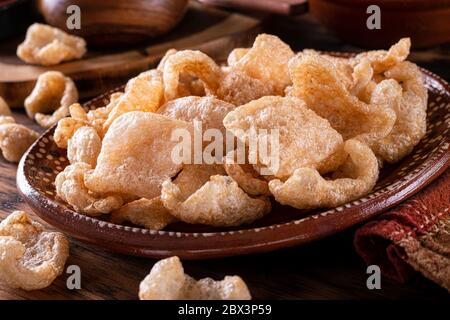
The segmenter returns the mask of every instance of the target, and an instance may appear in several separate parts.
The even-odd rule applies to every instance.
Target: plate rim
[[[53,126],[44,132],[30,147],[23,156],[18,166],[16,179],[19,192],[35,213],[46,222],[76,238],[102,247],[109,250],[126,254],[156,258],[162,258],[175,255],[185,259],[199,259],[214,258],[264,252],[290,247],[324,238],[374,217],[406,200],[424,188],[447,169],[450,165],[450,135],[445,135],[433,155],[393,184],[388,185],[361,198],[328,210],[289,221],[266,226],[226,231],[204,232],[182,232],[162,230],[158,231],[120,225],[104,221],[78,213],[46,197],[33,188],[25,175],[25,161],[30,153],[45,135],[49,135],[57,126]],[[419,67],[424,74],[436,81],[445,89],[444,93],[450,97],[450,86],[445,80],[428,70]],[[102,94],[84,104],[92,104],[99,100],[104,99],[121,88],[119,87]],[[221,238],[222,247],[212,246],[204,239]],[[346,218],[339,222],[329,217],[341,212],[346,214]],[[293,231],[302,229],[321,229],[320,232],[309,232],[297,233]],[[351,55],[351,53],[335,52],[326,53],[344,57]],[[180,247],[179,239],[190,240],[186,248]],[[332,225],[322,223],[329,218]],[[319,218],[322,225],[313,222]],[[165,249],[157,245],[166,244]],[[72,226],[76,221],[80,226]],[[262,239],[261,234],[265,234],[266,239]],[[287,235],[281,236],[284,230]]]

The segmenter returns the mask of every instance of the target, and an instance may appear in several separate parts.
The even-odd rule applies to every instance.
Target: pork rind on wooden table
[[[177,256],[158,261],[153,267],[150,272],[140,284],[139,289],[139,298],[142,300],[251,300],[251,295],[244,281],[238,276],[226,276],[222,281],[216,281],[210,278],[205,278],[197,281],[185,273],[182,264]]]
[[[23,125],[16,123],[14,118],[10,116],[0,116],[0,148],[4,158],[10,162],[19,162],[25,152],[31,145],[39,136],[39,134],[33,130]]]
[[[65,236],[58,232],[45,231],[42,225],[31,220],[25,212],[21,211],[16,211],[12,213],[0,223],[0,283],[1,283],[13,288],[20,288],[26,290],[38,290],[49,286],[58,276],[62,274],[64,266],[69,255],[69,243]]]
[[[34,23],[28,28],[24,42],[19,45],[17,49],[17,54],[19,58],[28,63],[49,66],[58,64],[64,61],[68,61],[81,58],[86,53],[86,44],[85,40],[79,37],[70,35],[59,29],[46,25],[38,23]]]
[[[25,100],[24,105],[28,116],[35,119],[40,126],[47,128],[53,125],[63,118],[69,115],[69,106],[78,101],[78,91],[73,81],[62,73],[57,71],[48,71],[39,75],[35,86],[29,96]],[[46,115],[52,111],[53,115]]]

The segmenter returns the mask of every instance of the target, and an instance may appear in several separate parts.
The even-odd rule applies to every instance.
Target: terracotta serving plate
[[[429,71],[422,69],[429,93],[427,134],[409,156],[396,165],[383,167],[378,184],[371,193],[360,199],[330,210],[299,210],[276,204],[270,214],[252,224],[231,228],[218,228],[180,223],[170,225],[164,231],[153,231],[130,225],[117,225],[108,221],[108,217],[102,218],[93,218],[77,213],[57,199],[53,182],[56,176],[68,163],[65,150],[57,148],[53,140],[54,128],[49,129],[32,145],[20,162],[17,175],[17,184],[20,191],[35,213],[55,227],[76,238],[120,253],[156,258],[160,258],[176,255],[184,259],[201,259],[262,252],[298,245],[325,237],[367,220],[400,203],[423,188],[450,166],[450,85]],[[107,105],[111,91],[85,104],[85,108],[95,108]]]

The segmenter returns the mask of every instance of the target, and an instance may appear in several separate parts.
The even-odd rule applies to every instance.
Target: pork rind
[[[100,194],[93,192],[86,188],[84,181],[86,175],[92,168],[88,163],[79,162],[67,166],[64,171],[60,172],[55,179],[56,192],[59,197],[73,207],[75,211],[91,216],[97,216],[111,212],[122,206],[123,200],[120,196],[111,194]]]
[[[274,165],[272,157],[254,157],[259,161],[255,166],[260,169],[265,168],[270,170],[274,176],[282,178],[290,176],[296,168],[305,167],[316,168],[320,163],[339,150],[343,142],[341,135],[331,127],[328,121],[318,116],[306,106],[303,101],[294,97],[287,97],[267,96],[239,107],[227,115],[224,120],[225,127],[244,143],[249,146],[252,131],[258,133],[264,128],[269,136],[275,128],[279,134],[278,152],[274,151],[279,163],[278,168],[272,168]],[[249,160],[253,156],[250,150]],[[264,137],[258,136],[258,140]]]
[[[96,109],[90,110],[86,115],[87,120],[90,125],[95,128],[100,138],[104,138],[105,131],[104,129],[105,125],[104,125],[108,118],[111,112],[119,102],[123,94],[122,92],[118,92],[111,94],[109,103],[105,107],[101,107]]]
[[[222,133],[223,137],[225,137],[225,128],[223,124],[223,118],[231,111],[235,109],[234,105],[218,99],[212,96],[201,97],[193,96],[178,98],[167,103],[160,108],[157,112],[168,117],[192,123],[194,120],[201,121],[203,132],[209,129],[219,129]]]
[[[344,140],[355,138],[364,142],[370,145],[389,134],[395,122],[396,118],[394,110],[392,109],[395,99],[383,99],[381,104],[373,100],[369,105],[363,102],[349,92],[341,80],[339,75],[333,63],[328,59],[319,55],[299,55],[290,61],[289,66],[294,85],[290,94],[296,96],[304,100],[309,108],[313,110],[320,116],[328,120],[333,128],[337,130],[343,136]]]
[[[188,73],[179,73],[178,92],[178,97],[193,96],[202,96],[206,95],[205,88],[201,80],[195,76]],[[167,59],[174,54],[178,52],[176,49],[169,49],[161,60],[157,67],[157,71],[163,72]]]
[[[172,151],[180,142],[171,138],[175,129],[187,131],[192,138],[192,125],[186,122],[169,118],[163,115],[147,112],[134,111],[127,113],[115,120],[104,137],[101,151],[97,161],[97,165],[94,171],[85,178],[86,186],[92,191],[100,193],[110,193],[127,194],[149,199],[159,196],[162,182],[176,175],[181,168],[183,164],[172,160]]]
[[[66,237],[62,233],[44,231],[43,226],[31,220],[24,211],[15,211],[0,223],[0,283],[1,283],[13,288],[20,288],[26,290],[35,290],[42,289],[49,286],[64,270],[64,266],[69,255],[69,243]]]
[[[163,205],[159,197],[149,199],[142,198],[128,203],[117,210],[113,211],[111,215],[111,221],[114,223],[121,224],[128,221],[136,225],[142,226],[151,230],[160,230],[164,228],[169,224],[176,221],[176,220]]]
[[[394,107],[397,117],[396,121],[392,130],[386,137],[376,142],[373,148],[376,154],[388,162],[393,163],[397,162],[412,151],[413,147],[423,138],[426,132],[426,114],[428,94],[423,82],[422,75],[419,69],[415,64],[408,62],[401,62],[385,72],[385,76],[394,80],[385,80],[382,82],[392,81],[401,83],[401,89],[398,84],[400,97]]]
[[[174,256],[157,262],[146,277],[140,284],[139,291],[139,298],[142,300],[251,300],[251,295],[244,281],[238,276],[227,276],[221,281],[215,281],[210,278],[205,278],[197,281],[185,273],[182,265],[178,257]]]
[[[233,66],[251,49],[249,48],[236,48],[232,50],[228,56],[227,61],[228,66]]]
[[[54,140],[57,146],[61,148],[67,148],[69,139],[73,136],[77,129],[85,125],[85,123],[70,117],[64,118],[59,121],[55,130],[54,136]]]
[[[69,106],[78,101],[78,92],[74,83],[71,79],[60,72],[56,71],[48,71],[40,75],[32,92],[25,100],[24,105],[28,116],[35,119],[42,127],[50,127],[61,119],[69,115]],[[51,116],[44,113],[54,112]]]
[[[163,73],[164,91],[165,101],[169,101],[181,97],[185,95],[185,93],[179,92],[180,82],[180,77],[184,72],[201,80],[207,92],[214,93],[219,89],[222,76],[222,71],[218,65],[207,55],[199,51],[187,50],[182,51],[179,51],[167,57],[166,61],[164,62]]]
[[[253,168],[253,166],[246,161],[246,163],[239,163],[235,150],[228,152],[224,164],[224,168],[228,176],[238,183],[239,187],[243,189],[247,193],[252,196],[266,195],[269,196],[271,195],[268,187],[268,182],[260,176],[258,172]]]
[[[238,106],[259,98],[265,96],[274,94],[273,86],[264,81],[253,78],[244,72],[231,69],[230,71],[224,73],[220,86],[215,94],[223,100]]]
[[[64,61],[68,61],[81,58],[86,53],[86,44],[85,40],[79,37],[70,35],[61,30],[44,24],[34,23],[28,28],[24,42],[19,45],[17,49],[17,54],[19,58],[28,63],[47,66],[59,64]]]
[[[113,108],[108,115],[108,119],[104,122],[104,131],[106,132],[111,125],[113,121],[123,114],[128,112],[135,111],[155,112],[161,105],[163,101],[163,85],[161,73],[157,70],[149,70],[128,81],[124,94],[119,97]]]
[[[379,172],[377,159],[369,147],[363,143],[357,140],[352,139],[345,142],[345,150],[348,154],[347,160],[334,176],[335,180],[328,180],[322,177],[317,170],[309,168],[300,168],[295,170],[293,175],[284,182],[277,179],[269,181],[269,188],[276,200],[282,204],[292,206],[299,209],[307,209],[323,207],[335,207],[366,195],[375,185]]]
[[[79,162],[83,162],[89,164],[93,169],[96,165],[97,158],[100,152],[101,148],[101,140],[94,128],[87,126],[83,126],[78,128],[72,137],[68,141],[67,155],[68,161],[72,164]]]
[[[179,187],[168,179],[162,184],[161,199],[164,205],[176,218],[185,222],[194,224],[198,223],[216,226],[236,226],[246,223],[250,223],[260,218],[271,211],[271,204],[269,198],[251,198],[243,191],[233,179],[227,176],[217,175],[213,175],[210,180],[194,193],[184,200],[183,195]]]
[[[0,125],[4,124],[8,124],[15,123],[15,119],[11,116],[8,116],[0,115]]]
[[[10,109],[8,105],[4,99],[0,96],[0,116],[12,116],[11,110]]]
[[[374,74],[371,64],[369,59],[365,58],[355,65],[352,74],[352,83],[351,87],[349,91],[355,96],[364,102],[369,103],[371,94],[374,88],[371,86],[372,78]]]
[[[261,34],[257,36],[251,49],[242,56],[237,62],[232,65],[232,69],[244,72],[253,78],[258,79],[271,86],[273,89],[274,94],[283,95],[285,89],[291,82],[288,70],[288,62],[294,55],[294,54],[290,47],[276,36],[265,34]]]
[[[24,153],[39,136],[39,134],[33,130],[19,124],[16,124],[14,119],[10,116],[0,116],[0,148],[5,159],[10,162],[19,162],[19,161]]]
[[[211,176],[218,175],[225,175],[225,171],[222,165],[216,164],[209,165],[207,164],[186,164],[173,181],[173,184],[179,189],[178,198],[180,201],[184,201],[209,181]]]
[[[383,50],[368,51],[360,54],[351,59],[352,64],[357,64],[364,59],[368,59],[375,73],[382,73],[393,67],[399,63],[403,61],[408,57],[410,50],[411,43],[410,38],[402,38],[387,51]]]

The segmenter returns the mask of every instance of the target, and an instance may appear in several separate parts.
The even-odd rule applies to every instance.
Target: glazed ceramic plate
[[[127,254],[158,258],[176,255],[185,259],[200,259],[263,252],[298,245],[328,236],[374,217],[389,208],[398,204],[423,188],[446,169],[450,162],[450,87],[446,82],[428,71],[422,70],[429,93],[427,134],[408,157],[396,165],[383,167],[378,184],[371,193],[362,198],[330,210],[299,210],[275,204],[272,213],[252,224],[231,228],[218,228],[180,223],[169,225],[164,231],[153,231],[130,225],[117,225],[108,221],[108,216],[101,218],[93,218],[77,213],[68,206],[56,199],[54,181],[57,174],[67,166],[66,150],[58,149],[53,140],[54,128],[48,130],[32,145],[20,162],[17,177],[18,188],[34,211],[42,218],[55,227],[76,238],[111,250]],[[85,108],[96,108],[107,105],[111,91],[85,104]]]

